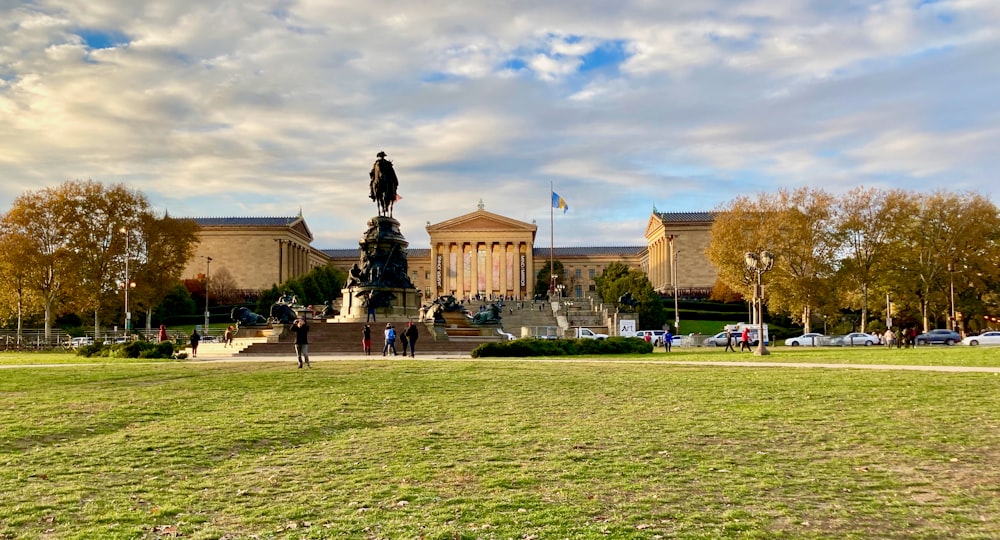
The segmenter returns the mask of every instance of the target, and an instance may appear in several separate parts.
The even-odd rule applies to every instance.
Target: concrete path
[[[519,360],[526,362],[626,364],[651,364],[702,367],[748,368],[846,369],[967,373],[991,373],[1000,375],[1000,367],[950,366],[922,365],[862,364],[772,362],[760,361],[735,362],[731,361],[677,361],[662,359],[609,360],[595,357],[591,358],[525,358]],[[512,358],[490,358],[472,359],[466,354],[418,354],[416,358],[397,356],[384,357],[380,353],[369,356],[359,355],[311,355],[311,363],[338,361],[419,361],[423,360],[446,361],[504,362],[519,361]],[[228,349],[201,350],[198,358],[177,362],[188,364],[211,363],[249,363],[254,362],[283,363],[295,368],[297,362],[294,354],[291,350],[288,355],[260,356],[236,356]],[[114,363],[97,361],[88,363],[0,365],[0,369],[98,366]],[[128,365],[157,364],[166,363],[165,362],[132,363]]]

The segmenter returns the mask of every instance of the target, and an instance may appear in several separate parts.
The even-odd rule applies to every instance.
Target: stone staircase
[[[309,354],[361,354],[364,322],[350,322],[330,323],[318,320],[310,322],[309,343]],[[418,326],[417,356],[424,354],[468,354],[484,341],[499,341],[499,335],[478,339],[446,339],[435,335],[434,326],[415,322]],[[239,351],[239,356],[281,355],[294,355],[294,335],[279,324],[265,341],[256,341]],[[372,354],[380,356],[384,343],[385,323],[371,323],[372,347]],[[394,322],[397,332],[405,331],[406,323]],[[397,340],[398,353],[403,353]]]

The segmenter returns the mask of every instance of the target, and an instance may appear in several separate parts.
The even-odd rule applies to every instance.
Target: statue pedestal
[[[420,295],[417,289],[407,288],[392,288],[364,286],[359,286],[342,290],[343,296],[341,314],[331,320],[335,322],[365,322],[368,317],[367,308],[364,302],[364,297],[371,291],[387,292],[393,294],[395,297],[390,306],[375,308],[377,322],[403,322],[412,321],[416,322],[419,318],[419,312],[421,305]]]

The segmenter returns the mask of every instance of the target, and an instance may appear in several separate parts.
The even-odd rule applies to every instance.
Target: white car
[[[992,345],[1000,345],[1000,331],[990,331],[974,336],[968,336],[961,340],[962,345],[974,346],[985,345],[983,346]]]
[[[838,338],[835,342],[836,345],[847,346],[871,346],[879,344],[881,341],[879,337],[869,334],[861,332],[854,332]]]
[[[662,345],[662,339],[665,334],[665,330],[641,330],[636,332],[634,337],[644,339],[646,334],[650,334],[650,342],[657,346]]]
[[[800,336],[786,339],[784,344],[787,346],[816,346],[823,345],[827,337],[820,333],[807,333]]]

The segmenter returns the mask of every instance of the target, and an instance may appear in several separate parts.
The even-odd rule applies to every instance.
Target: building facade
[[[557,279],[564,287],[559,293],[569,297],[584,297],[594,294],[596,280],[611,263],[618,262],[646,273],[655,289],[670,294],[675,286],[685,291],[709,289],[714,285],[716,273],[704,253],[709,241],[713,214],[652,212],[645,233],[646,245],[583,247],[548,247],[535,245],[537,226],[487,211],[480,204],[476,211],[425,226],[431,242],[429,248],[408,248],[408,272],[415,287],[428,299],[450,294],[460,298],[491,297],[530,298],[547,290],[536,291],[536,276],[553,259],[562,263],[564,274]],[[208,272],[208,257],[213,272],[226,268],[241,289],[264,289],[307,273],[314,267],[331,264],[347,272],[359,258],[359,248],[321,250],[312,247],[313,236],[301,215],[289,218],[198,218],[200,243],[184,274],[188,279]]]
[[[182,275],[183,278],[193,279],[225,270],[233,279],[237,288],[262,290],[289,279],[307,274],[311,269],[329,263],[329,258],[323,252],[311,246],[313,235],[307,226],[303,217],[299,215],[295,217],[262,217],[194,218],[200,228],[198,244]]]

